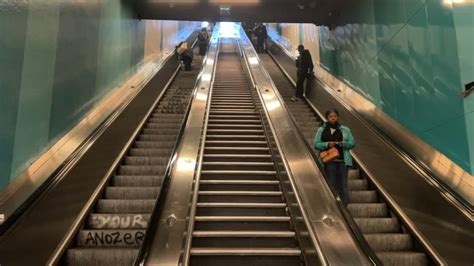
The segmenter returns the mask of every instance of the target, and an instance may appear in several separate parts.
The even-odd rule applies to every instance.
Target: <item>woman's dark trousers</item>
[[[334,188],[339,195],[344,205],[348,205],[348,187],[347,183],[348,173],[348,169],[344,162],[340,162],[332,162],[325,164],[325,170],[328,180],[329,184]]]

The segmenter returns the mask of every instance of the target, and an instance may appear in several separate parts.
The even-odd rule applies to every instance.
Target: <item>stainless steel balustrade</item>
[[[284,164],[293,187],[298,204],[305,207],[302,211],[304,220],[308,227],[314,247],[323,265],[341,265],[345,264],[362,265],[370,265],[371,263],[352,235],[339,209],[331,191],[308,150],[304,142],[300,137],[282,100],[278,95],[276,88],[268,74],[260,63],[257,55],[252,45],[243,31],[241,31],[240,45],[252,76],[252,80],[260,96],[278,147],[282,155]]]
[[[184,133],[176,156],[170,180],[169,192],[166,198],[159,222],[157,231],[153,238],[147,258],[144,265],[179,265],[181,258],[188,223],[189,209],[189,203],[192,192],[196,169],[200,164],[199,152],[202,135],[204,129],[210,89],[212,86],[213,74],[215,69],[219,46],[219,26],[216,26],[211,37],[207,56],[204,62],[203,67],[196,84],[196,88]]]

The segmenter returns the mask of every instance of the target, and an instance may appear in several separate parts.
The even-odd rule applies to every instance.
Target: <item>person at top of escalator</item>
[[[193,50],[188,48],[187,43],[188,42],[182,42],[176,46],[176,51],[179,57],[179,59],[184,65],[184,70],[187,71],[191,71],[192,67],[193,55]]]
[[[297,71],[297,84],[295,94],[291,99],[293,101],[299,101],[303,98],[305,80],[309,79],[313,72],[314,65],[309,50],[305,49],[303,45],[300,44],[297,49],[298,49],[299,55],[296,61]]]
[[[268,36],[267,30],[265,25],[262,23],[258,23],[253,32],[257,39],[257,43],[256,48],[257,52],[260,53],[264,52],[265,46],[265,42]]]
[[[348,168],[353,166],[352,158],[350,152],[355,146],[355,141],[350,129],[346,126],[341,125],[339,122],[339,112],[335,109],[329,109],[325,114],[327,121],[317,130],[314,142],[314,148],[321,151],[320,156],[331,153],[332,156],[321,158],[321,162],[323,163],[327,179],[332,188],[336,190],[344,204],[347,205],[348,201],[348,189],[347,184]]]
[[[203,27],[198,35],[198,39],[199,53],[200,56],[204,56],[206,53],[209,41],[209,35],[206,27]]]

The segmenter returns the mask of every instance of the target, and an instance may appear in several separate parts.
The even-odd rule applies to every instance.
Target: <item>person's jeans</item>
[[[300,72],[297,75],[297,84],[296,88],[295,97],[302,97],[304,92],[304,88],[305,80],[309,78],[307,77],[310,76],[306,73]]]
[[[339,195],[344,205],[348,205],[348,187],[347,183],[348,173],[348,169],[344,162],[334,161],[336,162],[330,162],[325,165],[325,170],[328,180],[328,181],[332,188],[334,188]]]

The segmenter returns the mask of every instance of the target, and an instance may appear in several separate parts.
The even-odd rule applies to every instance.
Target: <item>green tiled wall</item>
[[[320,27],[320,49],[321,65],[326,68],[333,74],[354,88],[386,113],[469,172],[474,174],[474,123],[470,114],[474,109],[474,101],[472,97],[463,99],[459,94],[465,83],[474,80],[474,51],[474,4],[458,4],[443,0],[364,0],[342,12],[341,26],[331,31],[324,27]]]
[[[145,21],[136,20],[130,7],[135,0],[91,0],[85,1],[51,0],[19,1],[15,0],[0,0],[0,189],[4,188],[28,166],[38,156],[70,130],[102,100],[105,95],[128,79],[142,64],[144,58],[145,40]],[[189,23],[180,21],[182,35],[190,34]],[[174,36],[168,36],[166,42],[177,42],[178,33]],[[169,49],[167,45],[159,51]]]

